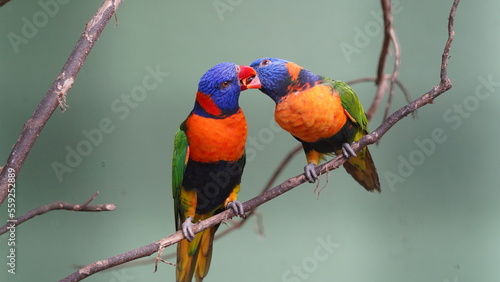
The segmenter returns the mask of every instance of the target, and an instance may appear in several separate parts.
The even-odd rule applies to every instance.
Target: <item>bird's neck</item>
[[[195,113],[201,116],[207,117],[218,118],[223,118],[231,115],[235,113],[239,110],[239,106],[237,103],[231,107],[227,107],[222,108],[208,95],[198,91],[196,97],[195,105],[193,111]]]
[[[301,68],[296,74],[292,74],[285,79],[283,81],[279,86],[275,88],[277,90],[269,96],[277,103],[285,96],[289,94],[303,91],[313,87],[321,82],[322,77],[317,75],[306,69]]]

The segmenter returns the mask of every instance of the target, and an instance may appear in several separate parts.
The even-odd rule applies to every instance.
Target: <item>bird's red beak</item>
[[[248,66],[244,65],[240,65],[239,68],[239,73],[238,75],[241,87],[241,91],[248,89],[256,89],[261,88],[261,84],[256,72],[254,69]]]

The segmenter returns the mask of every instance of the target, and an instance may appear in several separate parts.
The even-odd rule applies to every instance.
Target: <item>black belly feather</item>
[[[223,204],[235,187],[236,185],[240,184],[244,166],[244,157],[237,162],[221,161],[214,163],[203,163],[190,160],[186,167],[182,185],[184,189],[188,191],[195,190],[197,193],[197,199],[196,214],[205,214],[210,212],[219,207],[223,209]]]
[[[307,153],[312,150],[316,151],[323,154],[330,154],[338,151],[342,149],[342,143],[350,143],[354,142],[354,137],[358,129],[357,124],[353,123],[352,121],[348,120],[341,129],[337,133],[330,137],[321,139],[315,142],[306,142],[294,136],[298,140],[302,143],[305,153]]]

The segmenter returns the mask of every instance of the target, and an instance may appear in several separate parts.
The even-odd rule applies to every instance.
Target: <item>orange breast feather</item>
[[[330,87],[325,85],[317,85],[313,87],[299,92],[291,93],[284,97],[277,105],[275,111],[275,120],[282,128],[304,141],[309,142],[315,142],[322,138],[330,137],[336,134],[346,122],[347,118],[341,103],[340,97],[336,91],[333,94]]]
[[[189,143],[189,158],[195,161],[203,162],[232,161],[236,161],[240,159],[244,152],[247,134],[247,125],[245,117],[241,109],[237,113],[222,119],[218,119],[208,118],[196,115],[192,115],[186,122],[188,130],[186,132]]]

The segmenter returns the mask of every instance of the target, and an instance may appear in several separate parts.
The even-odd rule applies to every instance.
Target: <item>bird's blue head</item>
[[[202,76],[198,85],[198,91],[194,111],[196,113],[203,116],[217,116],[221,117],[230,115],[236,113],[239,109],[238,99],[241,91],[250,88],[256,88],[260,87],[259,81],[256,77],[256,71],[247,66],[239,66],[228,62],[218,64],[211,68]]]
[[[290,92],[299,89],[304,88],[304,86],[314,86],[321,78],[321,77],[303,68],[292,62],[283,59],[266,57],[255,61],[249,66],[255,69],[260,80],[261,86],[260,90],[271,98],[272,98],[277,104],[282,97],[287,95]]]

